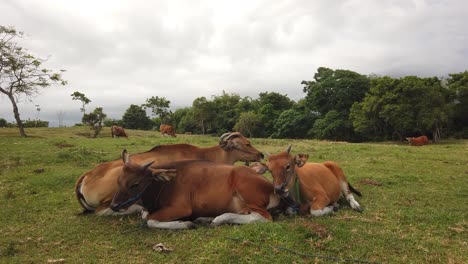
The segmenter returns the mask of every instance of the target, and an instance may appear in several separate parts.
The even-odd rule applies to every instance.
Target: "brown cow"
[[[111,128],[111,132],[112,138],[117,137],[124,137],[128,138],[127,134],[125,133],[124,128],[116,125],[112,125]]]
[[[147,225],[152,228],[171,229],[182,229],[195,227],[191,221],[177,221],[184,220],[202,219],[204,222],[209,221],[215,226],[226,223],[233,224],[245,224],[255,222],[271,221],[272,217],[267,210],[278,205],[281,199],[274,193],[273,184],[248,167],[221,164],[208,161],[181,161],[150,167],[153,162],[142,165],[133,163],[125,149],[121,155],[124,163],[123,173],[118,180],[119,190],[113,198],[111,205],[112,210],[119,212],[125,210],[141,198],[143,206],[149,211],[143,213],[143,218],[147,221]]]
[[[166,134],[173,137],[176,137],[175,130],[171,125],[166,125],[162,124],[161,126],[160,124],[160,131],[163,136]]]
[[[420,136],[418,137],[407,137],[406,140],[408,141],[410,146],[420,146],[428,144],[428,140],[427,136]]]
[[[186,144],[163,145],[155,147],[149,151],[133,155],[132,159],[134,163],[143,164],[152,161],[159,163],[166,163],[172,161],[184,160],[191,159],[206,160],[227,164],[233,164],[237,161],[258,161],[263,158],[263,154],[251,145],[249,140],[239,133],[235,132],[221,135],[219,145],[207,148],[201,148]],[[123,173],[122,169],[123,163],[121,159],[109,162],[101,163],[91,170],[86,172],[80,176],[75,185],[75,191],[80,205],[87,211],[95,212],[99,215],[104,215],[115,214],[110,210],[109,205],[113,196],[118,190],[117,178]],[[128,212],[122,212],[129,214],[141,210],[141,206],[133,205]]]
[[[363,210],[351,193],[351,191],[360,196],[360,192],[354,189],[348,182],[342,170],[337,163],[330,161],[319,163],[306,163],[309,155],[303,154],[299,154],[293,157],[289,154],[291,147],[290,145],[286,151],[269,157],[267,166],[257,163],[252,167],[260,173],[264,173],[268,169],[272,173],[275,192],[284,197],[290,196],[296,203],[300,204],[301,212],[305,212],[309,211],[312,216],[319,216],[328,214],[338,207],[337,202],[342,192],[352,209],[359,211]]]

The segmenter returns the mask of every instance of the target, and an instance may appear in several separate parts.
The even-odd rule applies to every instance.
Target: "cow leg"
[[[322,192],[317,193],[316,191],[315,194],[316,194],[311,203],[310,210],[310,214],[314,216],[320,216],[328,214],[332,212],[333,212],[333,206],[329,206],[330,202],[330,200],[326,194]]]
[[[195,228],[195,226],[192,222],[188,221],[170,221],[172,220],[179,219],[185,217],[190,216],[192,212],[191,208],[164,207],[148,216],[147,224],[149,228],[170,229],[186,229]]]
[[[214,226],[218,226],[222,224],[247,224],[257,222],[265,222],[269,221],[269,219],[264,217],[260,214],[256,212],[251,212],[253,213],[247,214],[226,213],[217,217],[212,221],[212,225]]]
[[[350,205],[352,209],[361,212],[363,211],[362,208],[358,202],[356,201],[349,188],[348,182],[346,181],[340,180],[340,187],[343,194]]]
[[[100,216],[110,216],[110,215],[114,216],[118,216],[131,214],[135,213],[140,212],[145,209],[141,205],[135,204],[132,205],[125,211],[116,212],[112,210],[109,206],[109,204],[104,204],[95,209],[95,213]]]
[[[200,217],[196,218],[193,222],[196,224],[210,224],[214,219],[214,217]]]

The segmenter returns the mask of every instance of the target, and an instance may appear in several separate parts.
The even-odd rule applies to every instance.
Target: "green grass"
[[[308,140],[294,140],[252,139],[253,145],[264,152],[277,153],[292,144],[294,153],[309,153],[312,161],[334,160],[342,166],[350,182],[365,195],[357,200],[366,208],[363,214],[356,212],[344,205],[337,213],[320,218],[304,217],[282,217],[275,222],[240,226],[202,227],[195,230],[174,231],[152,230],[143,227],[137,215],[118,217],[98,217],[94,215],[83,215],[74,195],[73,186],[78,176],[101,162],[119,158],[121,150],[125,148],[131,153],[143,152],[158,144],[188,143],[200,146],[211,146],[217,143],[217,137],[180,135],[176,138],[162,137],[158,132],[129,130],[129,138],[111,139],[108,127],[98,139],[91,139],[82,135],[89,132],[82,127],[69,128],[47,128],[27,129],[28,138],[19,138],[17,129],[0,128],[0,263],[41,263],[63,259],[68,263],[160,263],[237,263],[241,262],[302,263],[325,263],[338,261],[315,256],[386,263],[465,263],[468,259],[467,245],[468,193],[468,140],[447,141],[422,147],[410,147],[405,144],[387,143],[365,143],[357,144]],[[164,253],[153,251],[153,246],[161,242],[174,251]],[[35,169],[44,169],[43,173],[35,173]],[[368,184],[372,180],[382,185]]]

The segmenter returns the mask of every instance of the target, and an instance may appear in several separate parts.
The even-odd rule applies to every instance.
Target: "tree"
[[[75,92],[71,94],[72,98],[72,100],[78,100],[82,102],[82,108],[80,108],[80,110],[83,114],[83,116],[86,112],[85,111],[85,105],[89,104],[91,101],[91,100],[87,98],[84,94],[77,91],[75,91]]]
[[[148,116],[146,115],[146,111],[140,106],[132,104],[126,111],[123,116],[122,119],[125,128],[134,129],[139,129],[146,130],[151,129],[152,125],[152,123]]]
[[[150,108],[152,113],[154,116],[159,118],[161,123],[165,124],[169,124],[171,120],[172,112],[167,109],[169,109],[170,101],[168,100],[164,97],[153,96],[153,97],[147,99],[145,104],[142,105],[145,109]]]
[[[365,76],[349,70],[334,70],[323,67],[319,67],[313,81],[301,81],[304,86],[303,91],[307,94],[305,98],[310,109],[317,112],[321,115],[321,119],[320,124],[314,125],[314,134],[318,135],[322,138],[330,137],[335,140],[355,140],[356,137],[349,121],[349,115],[351,106],[356,102],[360,102],[364,97],[369,88],[369,78]],[[322,123],[328,121],[334,123],[329,125]],[[318,128],[328,130],[321,132],[317,131]],[[331,114],[326,118],[329,111],[336,111]],[[335,119],[340,117],[342,120]]]
[[[66,81],[62,79],[61,73],[53,72],[41,66],[46,60],[30,55],[27,50],[19,46],[14,40],[23,37],[24,33],[17,31],[12,27],[0,26],[0,92],[8,97],[11,102],[13,107],[13,111],[17,126],[21,137],[27,137],[19,112],[17,104],[21,96],[30,98],[38,94],[41,88],[45,88],[53,84],[58,84],[65,85]]]
[[[290,109],[283,111],[276,120],[274,127],[275,131],[271,137],[278,138],[305,138],[309,137],[308,132],[318,117],[318,115],[312,111],[307,107],[304,99],[301,99],[298,103],[294,104],[294,106]]]
[[[257,133],[259,128],[261,124],[261,120],[260,116],[252,111],[248,111],[250,112],[245,112],[241,113],[239,119],[235,125],[234,130],[246,135],[248,134],[249,137],[253,137],[255,133]]]
[[[82,118],[82,123],[85,124],[89,125],[94,132],[93,137],[96,138],[102,129],[103,120],[107,117],[107,115],[103,113],[103,109],[102,107],[98,107],[92,112],[88,114],[84,114]]]
[[[0,127],[7,127],[8,126],[8,122],[3,118],[0,118]]]
[[[260,136],[270,137],[275,131],[275,123],[280,114],[284,111],[289,109],[293,106],[294,102],[285,95],[280,94],[275,92],[264,92],[259,94],[259,98],[253,103],[257,113],[260,115],[262,123],[262,132]]]
[[[451,99],[451,103],[450,107],[452,112],[452,125],[454,130],[459,132],[456,133],[464,138],[468,138],[468,71],[458,73],[450,74],[447,82],[448,88],[452,93]]]
[[[356,131],[360,133],[367,138],[381,139],[387,139],[394,138],[395,134],[401,141],[405,136],[412,135],[419,135],[428,133],[432,133],[435,141],[440,137],[440,129],[448,122],[448,107],[447,103],[449,96],[448,90],[442,87],[440,80],[436,77],[428,78],[421,78],[414,76],[408,76],[397,79],[385,76],[371,80],[371,87],[368,93],[362,102],[353,105],[350,116]]]
[[[203,136],[211,123],[214,116],[215,115],[214,110],[213,104],[204,97],[199,97],[194,100],[192,106],[192,110],[193,116],[196,121],[201,129]]]
[[[186,107],[184,108],[180,108],[175,111],[173,117],[174,123],[177,131],[181,133],[189,132],[194,133],[200,133],[201,131],[197,126],[197,124],[194,119],[193,114],[192,108],[190,107]]]

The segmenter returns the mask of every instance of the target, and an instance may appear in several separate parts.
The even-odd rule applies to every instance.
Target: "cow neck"
[[[219,163],[230,164],[234,164],[236,160],[231,160],[229,157],[229,153],[224,150],[218,145],[217,146],[206,148],[203,149],[205,153],[204,154],[204,158],[207,160]]]

